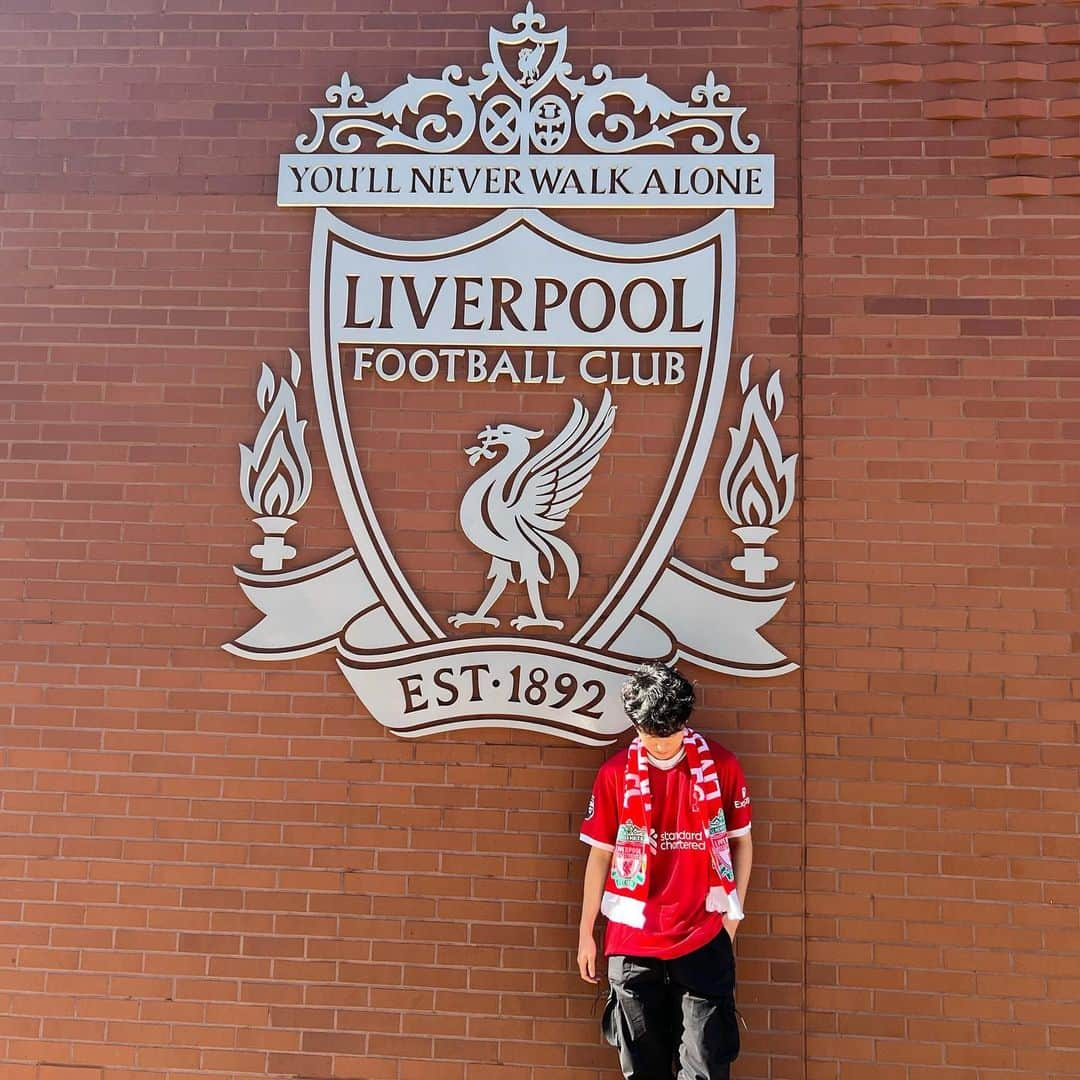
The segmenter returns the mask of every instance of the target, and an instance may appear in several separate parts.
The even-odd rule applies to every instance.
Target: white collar
[[[672,769],[681,762],[686,755],[685,746],[682,746],[676,755],[668,759],[661,760],[654,757],[646,752],[647,762],[653,767],[665,771]]]

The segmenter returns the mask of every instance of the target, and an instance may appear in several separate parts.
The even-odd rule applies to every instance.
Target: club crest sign
[[[440,78],[414,78],[374,103],[344,74],[279,168],[278,204],[314,207],[307,363],[296,350],[280,375],[264,363],[255,394],[263,418],[251,443],[240,447],[240,487],[263,538],[250,549],[260,568],[236,568],[241,590],[263,617],[225,649],[250,660],[285,661],[329,650],[365,707],[378,722],[402,737],[490,726],[530,729],[589,744],[606,743],[627,726],[618,686],[643,659],[685,660],[737,676],[772,677],[796,666],[761,634],[794,586],[766,582],[779,563],[765,548],[794,503],[796,456],[783,454],[775,427],[785,405],[778,372],[763,384],[753,379],[752,358],[729,370],[735,295],[735,212],[773,204],[773,161],[741,127],[744,112],[711,74],[681,103],[640,77],[617,77],[604,65],[579,78],[568,61],[566,29],[550,32],[530,3],[508,29],[489,31],[490,58],[474,78],[448,66]],[[300,567],[287,536],[317,483],[296,392],[305,381],[349,543],[335,555]],[[678,208],[715,211],[705,226],[650,243],[615,241],[570,228],[545,211],[663,212]],[[425,208],[428,224],[453,207],[483,211],[482,222],[429,239],[399,239],[364,230],[336,215],[331,208]],[[675,555],[688,521],[723,513],[738,539],[730,580],[718,578]],[[724,463],[707,511],[700,510],[702,474],[718,454]],[[737,425],[716,436],[726,393],[739,395]]]

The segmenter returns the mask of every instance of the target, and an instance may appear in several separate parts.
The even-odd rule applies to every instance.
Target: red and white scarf
[[[648,757],[640,738],[635,738],[628,751],[623,799],[620,809],[618,833],[601,909],[609,920],[638,928],[644,927],[649,895],[649,868],[656,851],[656,841],[651,829],[652,803],[648,772]],[[706,911],[724,912],[728,920],[741,920],[744,915],[736,888],[716,766],[706,742],[699,734],[688,728],[683,743],[692,780],[692,811],[697,817],[709,859],[709,882],[705,903]]]

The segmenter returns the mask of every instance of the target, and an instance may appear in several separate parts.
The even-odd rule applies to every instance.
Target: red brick
[[[1080,195],[1080,176],[1075,176],[1071,177],[1058,177],[1053,181],[1054,191],[1057,194],[1069,196]]]
[[[865,27],[862,32],[862,39],[866,44],[895,46],[904,45],[914,45],[920,42],[921,34],[919,27],[893,23],[888,23],[880,25]]]
[[[1080,44],[1080,24],[1072,23],[1060,23],[1047,26],[1046,33],[1048,42],[1055,44]]]
[[[993,99],[988,102],[988,115],[995,118],[1022,119],[1031,119],[1044,118],[1047,114],[1047,101],[1042,99],[1009,97]]]
[[[859,41],[860,34],[857,27],[829,23],[821,26],[808,27],[804,32],[804,42],[807,47],[820,46],[840,46],[854,44]]]
[[[1075,60],[1062,63],[1058,63],[1050,65],[1049,72],[1050,79],[1070,82],[1080,82],[1080,60]]]
[[[1008,157],[1023,158],[1044,157],[1049,156],[1050,148],[1050,140],[1028,136],[1018,136],[1006,138],[989,140],[988,147],[991,157]]]
[[[1080,117],[1080,99],[1071,96],[1063,99],[1054,100],[1050,102],[1050,115],[1054,118],[1073,118]]]
[[[974,82],[981,81],[983,77],[982,67],[978,64],[955,61],[948,61],[927,66],[925,72],[926,79],[930,81],[948,83]]]
[[[965,45],[977,45],[981,43],[982,37],[982,31],[978,26],[970,25],[960,22],[951,22],[925,27],[922,33],[923,40],[932,44]]]
[[[863,76],[868,82],[883,83],[909,83],[921,81],[923,77],[923,70],[921,65],[897,63],[884,63],[865,66],[863,70]]]
[[[1043,26],[1028,24],[1003,24],[996,26],[988,27],[986,31],[986,40],[988,44],[1021,45],[1040,45],[1046,42],[1047,29]]]
[[[1047,65],[1029,61],[1012,61],[1003,63],[988,65],[985,76],[991,81],[1019,82],[1043,82],[1047,77]]]
[[[982,100],[962,98],[947,98],[927,102],[924,108],[925,115],[932,119],[950,119],[961,120],[980,119],[984,116],[986,105]]]
[[[1052,187],[1052,181],[1045,177],[1016,175],[1018,176],[1000,177],[989,180],[987,187],[990,195],[1026,197],[1050,195]]]
[[[1061,138],[1052,140],[1052,151],[1055,157],[1080,157],[1080,137],[1074,137],[1072,138]]]

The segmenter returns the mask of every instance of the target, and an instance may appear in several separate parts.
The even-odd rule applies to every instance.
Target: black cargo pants
[[[673,960],[625,956],[608,957],[609,998],[603,1021],[604,1036],[618,1051],[625,1080],[729,1080],[729,1063],[738,1056],[740,1039],[735,1004],[735,964],[731,939],[724,929],[715,938],[697,951]]]

